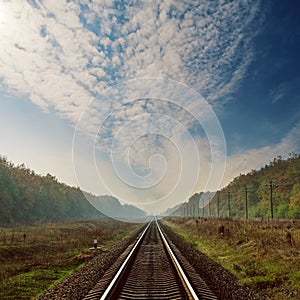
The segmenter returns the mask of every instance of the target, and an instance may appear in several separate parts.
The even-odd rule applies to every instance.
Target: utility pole
[[[211,201],[210,200],[212,199],[209,199],[208,207],[209,211],[209,217],[211,217]]]
[[[270,191],[270,205],[271,215],[271,219],[273,219],[273,181],[271,180],[269,181]]]
[[[245,208],[246,216],[246,220],[248,220],[248,190],[246,186],[245,189]]]
[[[231,213],[230,198],[231,198],[230,191],[228,193],[228,211],[229,219],[231,217]]]
[[[220,194],[221,193],[217,192],[217,215],[218,219],[220,215]]]

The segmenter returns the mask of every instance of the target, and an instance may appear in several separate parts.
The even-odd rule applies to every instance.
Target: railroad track
[[[83,300],[126,299],[157,299],[161,300],[166,299],[217,299],[205,283],[186,260],[182,256],[177,249],[172,250],[162,230],[156,221],[152,221],[147,226],[136,242],[127,249],[111,267],[98,283],[86,296]],[[177,257],[181,259],[181,265],[178,261]],[[184,269],[188,270],[185,273]]]

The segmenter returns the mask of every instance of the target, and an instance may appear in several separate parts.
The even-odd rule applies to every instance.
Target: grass
[[[9,228],[0,228],[0,299],[35,299],[64,278],[83,266],[91,258],[95,255],[95,251],[89,249],[93,246],[93,239],[97,236],[99,251],[108,251],[115,244],[130,234],[139,225],[119,222],[109,219],[98,219],[100,220],[74,221],[57,223],[37,224],[33,226],[17,226]]]
[[[5,283],[5,294],[1,295],[4,299],[19,299],[34,298],[34,297],[42,294],[41,291],[45,290],[53,285],[57,283],[63,278],[71,274],[74,269],[69,266],[64,267],[66,268],[60,268],[56,270],[50,269],[46,269],[32,268],[31,271],[20,274],[12,277],[8,279]],[[49,287],[48,282],[54,282]]]
[[[241,284],[261,289],[271,299],[300,299],[300,224],[276,221],[270,222],[263,222],[253,221],[249,222],[228,220],[209,219],[169,217],[164,220],[164,224],[168,226],[174,231],[178,233],[188,242],[210,258],[220,264],[236,276],[239,280]]]

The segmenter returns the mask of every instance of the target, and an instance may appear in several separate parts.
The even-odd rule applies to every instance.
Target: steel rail
[[[190,300],[200,300],[191,284],[172,250],[163,233],[156,219],[155,220],[156,225],[158,229],[161,239],[168,255],[180,279],[181,283],[185,290]],[[101,300],[105,300],[109,299],[113,292],[114,293],[116,286],[117,288],[118,283],[129,264],[131,260],[136,253],[137,249],[141,244],[144,237],[152,222],[154,221],[150,221],[145,229],[134,245],[130,252],[121,266],[118,270],[116,274],[110,282],[108,286],[105,290],[100,299]]]
[[[150,221],[147,226],[130,252],[118,271],[103,294],[100,299],[101,300],[109,299],[107,297],[109,296],[113,289],[116,284],[120,278],[122,273],[125,269],[128,263],[132,257],[137,247],[138,247],[142,240],[150,225],[152,221]]]
[[[197,295],[189,281],[185,273],[179,263],[177,259],[165,237],[157,221],[156,219],[156,221],[157,227],[159,231],[160,235],[167,250],[177,271],[178,274],[181,279],[182,283],[185,287],[187,292],[188,292],[190,297],[195,300],[199,300],[199,299]]]

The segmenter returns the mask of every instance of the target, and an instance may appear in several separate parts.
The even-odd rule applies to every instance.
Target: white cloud
[[[300,81],[300,77],[297,77],[289,81],[284,81],[280,84],[278,86],[276,89],[270,91],[270,97],[272,98],[272,102],[273,104],[288,96],[289,97],[297,98],[299,99],[300,97],[298,92]]]
[[[194,91],[175,82],[162,79],[149,78],[141,80],[135,80],[110,90],[105,94],[88,109],[81,120],[79,129],[90,128],[91,136],[96,136],[99,129],[99,136],[96,142],[96,164],[100,164],[98,169],[113,194],[124,201],[129,199],[135,203],[142,200],[147,199],[147,203],[142,203],[144,208],[150,205],[149,201],[161,201],[157,209],[161,210],[187,199],[198,189],[218,189],[221,180],[224,166],[221,161],[226,155],[225,144],[219,142],[223,137],[216,118],[206,102]],[[205,131],[206,137],[192,135],[188,130],[198,120]],[[108,152],[114,164],[110,165],[102,162],[104,154]],[[107,103],[107,99],[112,99],[113,106],[103,110],[103,102]],[[106,120],[102,127],[99,127],[99,120]],[[158,159],[157,154],[165,159]],[[150,169],[153,171],[147,176]]]
[[[79,114],[70,113],[70,109],[80,109],[89,102],[91,95],[97,92],[96,82],[102,82],[101,88],[117,82],[139,76],[165,76],[185,83],[205,93],[211,100],[218,99],[229,94],[235,89],[251,60],[251,39],[255,33],[248,28],[251,22],[259,16],[260,4],[252,1],[221,3],[168,1],[134,3],[128,5],[122,10],[112,1],[91,2],[82,0],[82,6],[75,2],[49,1],[37,2],[37,7],[18,1],[3,2],[0,7],[8,15],[2,22],[0,37],[2,48],[0,58],[1,69],[0,74],[6,87],[19,93],[28,95],[37,105],[54,107],[60,115],[70,119]],[[85,21],[90,27],[86,28],[80,18],[80,14],[85,17]],[[71,107],[75,97],[77,106]],[[55,88],[55,97],[51,94]],[[66,94],[65,90],[73,90]]]

